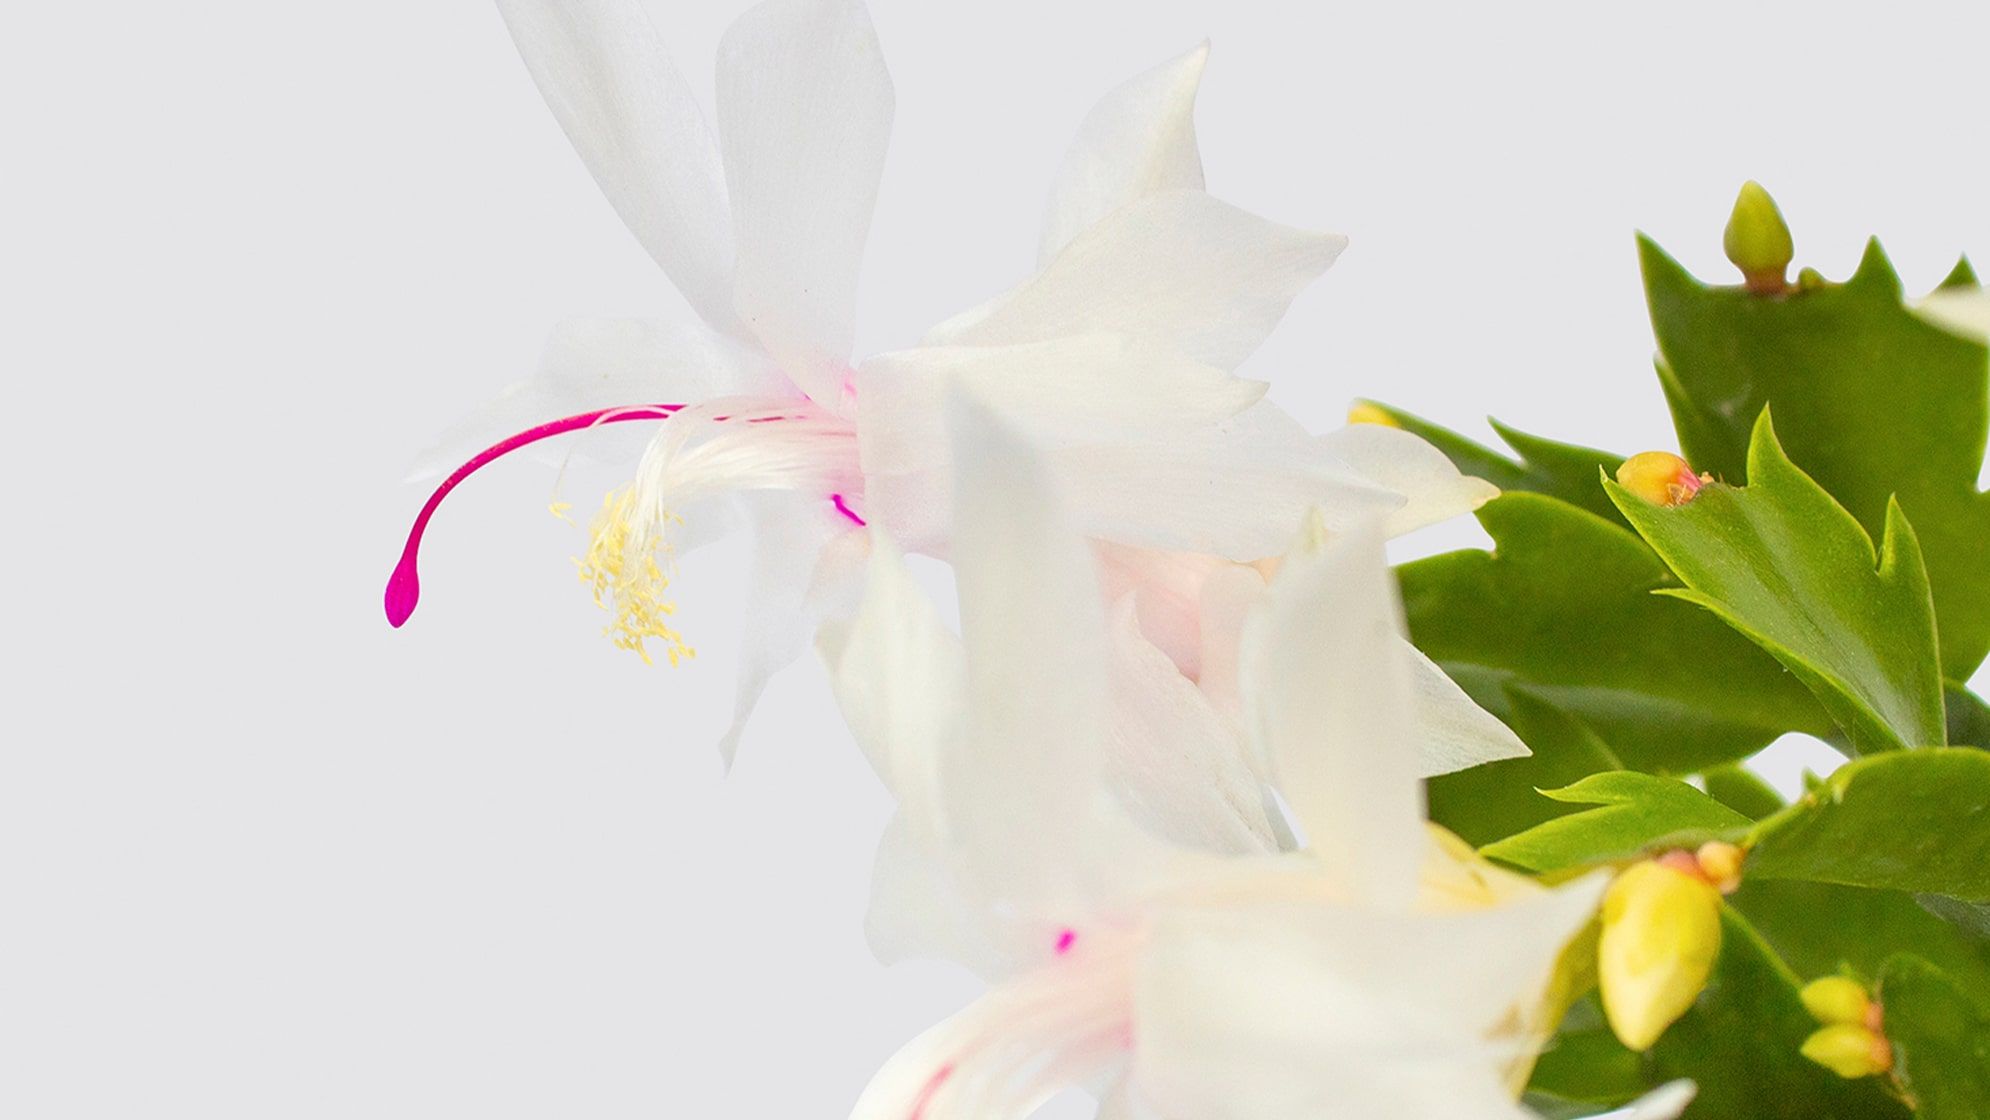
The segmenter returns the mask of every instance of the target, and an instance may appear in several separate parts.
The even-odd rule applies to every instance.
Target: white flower
[[[1122,545],[1187,550],[1248,562],[1273,553],[1301,510],[1318,506],[1341,520],[1378,508],[1438,516],[1469,509],[1492,493],[1411,436],[1316,438],[1260,399],[1265,387],[1230,372],[1271,331],[1297,292],[1333,262],[1343,239],[1273,225],[1204,194],[1191,114],[1205,50],[1192,51],[1111,93],[1087,119],[1052,192],[1037,274],[1004,296],[936,327],[918,347],[852,360],[854,291],[892,117],[893,93],[866,10],[856,0],[770,0],[746,13],[723,37],[717,67],[717,140],[636,0],[501,0],[500,6],[535,81],[616,210],[702,318],[696,323],[576,323],[555,335],[540,382],[507,395],[478,427],[522,431],[469,460],[443,483],[419,517],[387,592],[388,617],[398,626],[415,607],[420,534],[443,495],[485,461],[553,434],[630,420],[657,428],[628,489],[610,495],[596,519],[581,574],[614,616],[617,644],[678,659],[690,650],[671,625],[671,560],[742,507],[758,541],[730,749],[768,677],[798,654],[816,620],[853,576],[871,524],[886,526],[903,547],[945,555],[953,530],[950,447],[938,402],[957,388],[973,392],[1020,426],[1062,477],[1083,480],[1077,523],[1088,536]]]
[[[991,993],[911,1043],[879,1071],[853,1112],[861,1120],[992,1120],[1024,1116],[1065,1086],[1115,1084],[1112,1108],[1178,1120],[1298,1117],[1522,1117],[1515,1088],[1559,1011],[1548,998],[1558,956],[1595,912],[1604,877],[1550,889],[1493,867],[1422,818],[1422,756],[1391,578],[1373,522],[1328,533],[1317,519],[1278,573],[1243,638],[1241,695],[1251,730],[1307,837],[1306,851],[1278,853],[1269,837],[1238,835],[1212,845],[1195,833],[1237,815],[1223,803],[1252,788],[1206,702],[1164,660],[1147,696],[1129,696],[1109,623],[1092,554],[1072,528],[1053,470],[981,407],[962,403],[956,421],[960,453],[976,465],[960,479],[956,549],[962,638],[947,632],[886,542],[875,550],[862,608],[820,639],[842,707],[902,809],[880,858],[873,931],[940,946],[997,979]],[[1144,765],[1160,777],[1126,781]]]

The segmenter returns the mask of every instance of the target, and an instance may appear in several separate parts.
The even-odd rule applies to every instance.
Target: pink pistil
[[[1074,945],[1077,936],[1076,931],[1068,928],[1060,933],[1055,945],[1056,951],[1059,955],[1067,954]]]
[[[547,438],[602,424],[629,421],[662,419],[686,407],[681,404],[650,404],[597,410],[555,420],[525,430],[483,450],[455,470],[433,492],[413,522],[401,557],[387,584],[383,601],[389,623],[398,629],[412,615],[419,601],[420,589],[416,563],[426,525],[446,495],[483,466],[515,450]]]
[[[866,520],[857,513],[848,505],[844,496],[840,493],[830,494],[830,500],[837,511],[857,527],[863,527],[867,525]]]

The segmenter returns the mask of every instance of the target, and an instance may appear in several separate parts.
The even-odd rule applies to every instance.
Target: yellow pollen
[[[1348,424],[1368,424],[1401,429],[1401,423],[1390,413],[1377,405],[1364,401],[1358,401],[1349,408],[1347,419]]]
[[[609,494],[590,526],[591,539],[586,556],[576,560],[580,581],[591,588],[596,607],[615,611],[615,621],[603,629],[616,647],[636,652],[645,663],[655,663],[645,641],[655,639],[664,644],[664,655],[674,667],[695,653],[668,623],[676,607],[665,595],[670,580],[658,557],[661,545],[654,530],[636,528],[637,499],[633,486]],[[675,515],[665,514],[665,520],[678,521]]]

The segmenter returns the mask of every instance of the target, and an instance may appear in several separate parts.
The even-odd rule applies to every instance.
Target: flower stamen
[[[664,419],[685,407],[681,404],[652,404],[616,407],[578,414],[535,426],[492,445],[462,464],[435,488],[413,522],[400,559],[388,581],[384,597],[385,612],[392,627],[399,628],[411,616],[419,602],[420,590],[417,566],[421,544],[427,525],[444,498],[459,484],[487,464],[515,450],[550,437],[603,424],[628,421]]]
[[[635,486],[610,493],[590,526],[591,541],[586,556],[575,560],[580,580],[591,588],[596,607],[615,611],[616,619],[603,630],[617,647],[637,653],[647,665],[655,662],[645,642],[653,638],[664,644],[664,655],[673,667],[695,653],[668,622],[676,607],[665,595],[670,579],[658,555],[665,550],[653,518],[640,508]],[[666,511],[659,516],[665,522],[682,521]]]

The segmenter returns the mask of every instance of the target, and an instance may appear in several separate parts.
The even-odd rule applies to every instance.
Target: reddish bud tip
[[[1616,480],[1625,489],[1653,504],[1668,507],[1676,507],[1690,501],[1712,477],[1695,473],[1685,460],[1669,452],[1651,451],[1632,456],[1617,469]]]

